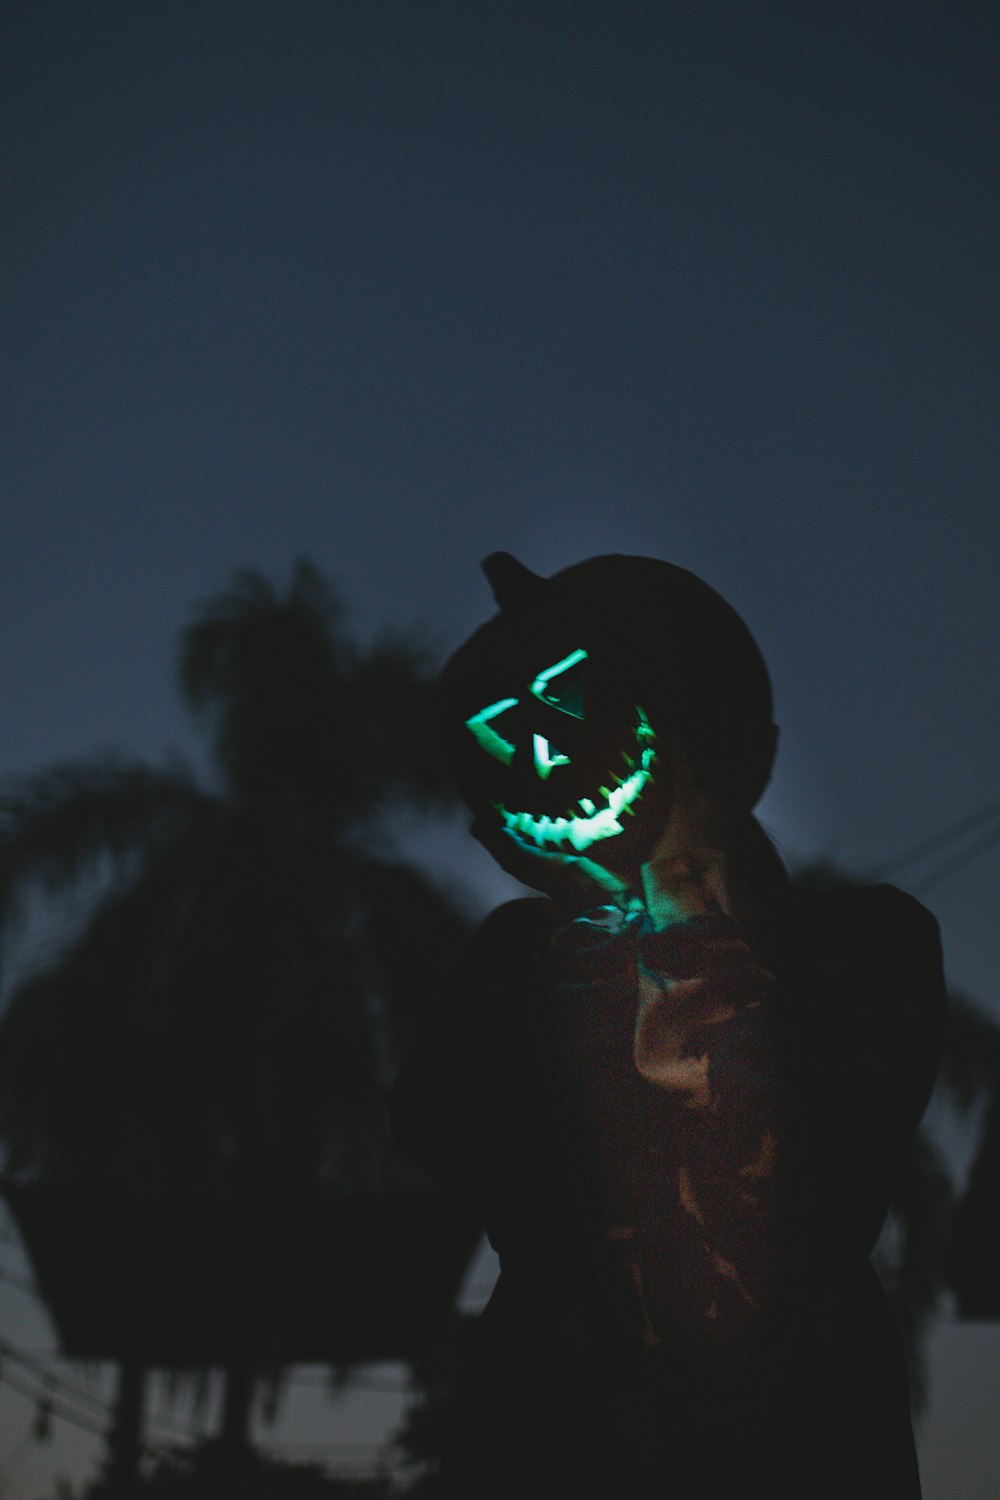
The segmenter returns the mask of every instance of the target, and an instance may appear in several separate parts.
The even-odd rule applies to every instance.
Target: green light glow
[[[538,675],[533,682],[531,689],[532,694],[544,702],[576,718],[583,719],[582,690],[575,682],[570,686],[570,691],[561,695],[548,689],[548,685],[551,680],[565,674],[573,667],[587,659],[587,652],[581,649],[577,649]]]
[[[656,756],[654,745],[655,735],[642,709],[637,707],[638,723],[635,730],[636,743],[640,750],[639,766],[628,756],[622,757],[633,770],[624,778],[611,774],[608,779],[618,784],[611,787],[601,786],[598,792],[599,802],[589,797],[580,798],[577,805],[581,813],[569,810],[566,816],[553,817],[509,810],[501,804],[496,805],[507,831],[539,848],[567,843],[579,853],[593,844],[624,832],[620,816],[634,814],[635,805],[651,780]]]
[[[542,736],[536,733],[533,737],[534,762],[536,771],[540,779],[547,779],[554,767],[570,763],[570,758],[551,747],[549,741]]]
[[[574,674],[557,691],[548,687],[551,681],[563,676],[588,658],[586,651],[578,648],[539,674],[532,683],[531,693],[541,701],[577,719],[583,719],[583,683],[578,673]],[[506,766],[512,764],[516,747],[493,728],[489,722],[520,702],[515,696],[496,701],[482,709],[466,721],[466,725],[482,749]],[[546,779],[554,767],[569,764],[569,758],[554,749],[545,738],[536,734],[533,741],[535,766],[540,779]]]
[[[518,698],[506,698],[488,706],[466,721],[466,725],[482,748],[505,765],[512,764],[516,747],[490,727],[488,721],[517,704]]]

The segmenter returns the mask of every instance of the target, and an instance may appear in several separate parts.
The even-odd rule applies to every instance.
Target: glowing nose
[[[547,779],[554,767],[569,763],[570,758],[556,750],[545,737],[535,733],[533,737],[534,765],[537,775],[542,779]]]

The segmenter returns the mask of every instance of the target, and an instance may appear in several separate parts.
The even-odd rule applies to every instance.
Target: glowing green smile
[[[622,815],[633,816],[635,806],[652,777],[655,735],[643,710],[636,705],[634,756],[621,751],[620,774],[609,771],[593,798],[585,796],[559,816],[511,810],[500,803],[493,804],[508,832],[537,848],[566,845],[578,852],[623,832]],[[586,650],[577,648],[537,674],[528,691],[548,709],[577,721],[584,721],[588,658]],[[512,695],[492,701],[465,721],[465,726],[482,751],[507,768],[515,764],[518,717],[509,713],[519,707],[520,700]],[[552,775],[571,764],[571,757],[544,735],[535,731],[531,735],[531,759],[537,779],[547,782]],[[575,730],[569,742],[578,742]],[[556,722],[549,713],[546,724]]]
[[[620,816],[632,815],[635,805],[652,778],[652,768],[655,761],[654,734],[642,710],[638,709],[639,721],[635,736],[641,746],[640,761],[625,779],[614,776],[609,778],[618,784],[611,787],[601,786],[598,795],[601,804],[587,797],[578,800],[579,813],[569,810],[567,815],[554,817],[509,810],[501,804],[496,804],[505,828],[522,840],[530,840],[539,848],[567,843],[579,853],[597,842],[617,835],[624,831]]]

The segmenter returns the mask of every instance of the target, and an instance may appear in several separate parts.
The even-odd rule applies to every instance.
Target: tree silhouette
[[[258,572],[247,570],[202,608],[181,638],[179,684],[209,736],[217,783],[207,788],[181,763],[156,768],[101,756],[43,770],[0,795],[0,924],[10,934],[33,899],[90,890],[91,915],[54,960],[15,984],[0,1030],[0,1133],[9,1199],[24,1225],[37,1198],[86,1193],[109,1208],[167,1210],[180,1218],[192,1204],[300,1203],[419,1190],[415,1170],[384,1145],[383,1106],[388,1083],[466,931],[465,916],[419,871],[392,854],[391,821],[403,807],[443,807],[450,793],[436,739],[427,664],[411,645],[386,638],[364,651],[349,637],[335,593],[312,565],[302,561],[282,595]],[[244,1447],[253,1383],[253,1309],[248,1334],[229,1361],[224,1432],[234,1450]],[[115,1449],[120,1471],[134,1470],[141,1376],[149,1354],[139,1346],[125,1353]],[[60,1274],[35,1260],[43,1294]],[[136,1277],[171,1274],[162,1266],[135,1268]]]

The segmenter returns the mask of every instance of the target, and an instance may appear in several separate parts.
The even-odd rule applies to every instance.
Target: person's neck
[[[773,844],[752,814],[747,812],[730,830],[723,846],[679,851],[663,840],[655,846],[648,860],[627,880],[632,904],[638,899],[656,926],[665,927],[695,916],[725,913],[738,922],[748,936],[766,927],[787,899],[790,888],[788,876]]]

